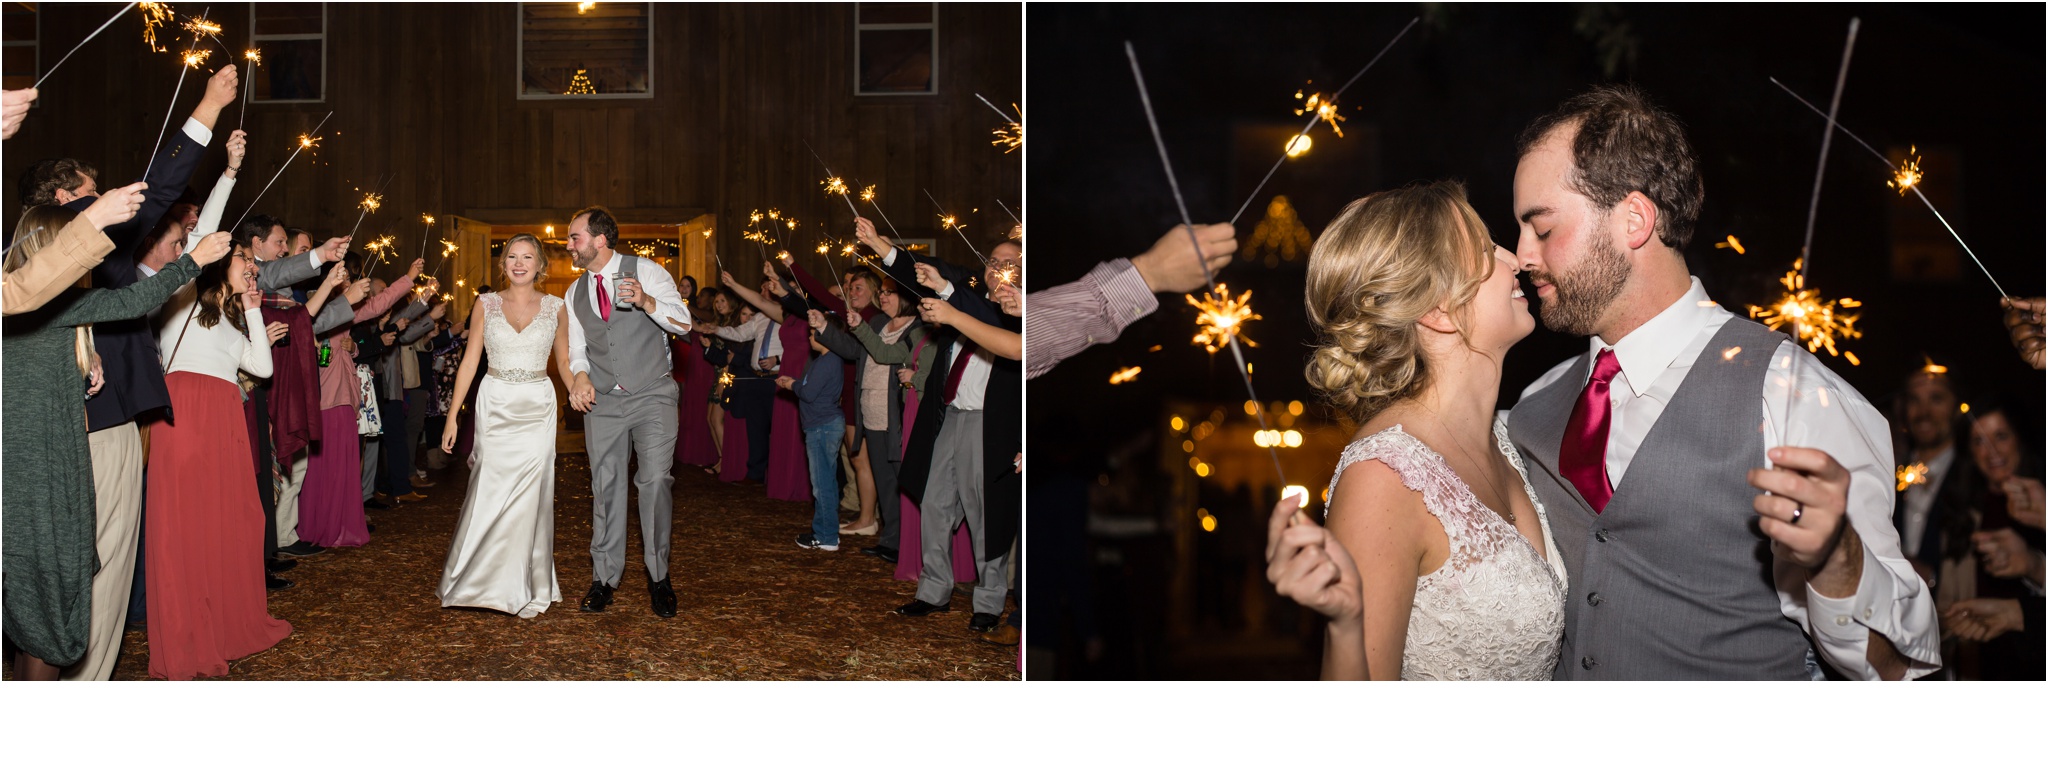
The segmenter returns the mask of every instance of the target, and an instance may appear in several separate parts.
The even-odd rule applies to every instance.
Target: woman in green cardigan
[[[0,422],[0,443],[11,456],[0,467],[6,490],[0,501],[4,515],[4,627],[7,638],[19,648],[13,672],[21,679],[57,679],[60,668],[82,658],[87,643],[92,578],[97,568],[95,499],[83,404],[87,385],[75,327],[139,317],[159,305],[207,264],[226,256],[230,236],[223,232],[207,237],[198,248],[151,277],[119,290],[72,289],[34,311],[6,317],[0,324],[0,342],[4,342],[4,373],[0,373],[0,394],[9,408]],[[77,215],[59,207],[32,207],[23,214],[15,235],[22,238],[5,256],[5,271],[13,271],[55,238]],[[81,249],[103,255],[113,250],[111,240],[98,233],[96,246]]]

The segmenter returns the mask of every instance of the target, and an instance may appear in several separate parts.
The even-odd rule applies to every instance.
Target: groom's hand
[[[1756,497],[1752,505],[1759,514],[1759,530],[1772,540],[1775,555],[1813,571],[1807,581],[1821,595],[1838,598],[1853,595],[1861,575],[1861,543],[1845,517],[1851,474],[1828,453],[1810,448],[1780,447],[1768,451],[1774,468],[1751,470],[1748,475],[1749,484],[1767,493]]]
[[[586,373],[577,373],[570,386],[569,392],[571,405],[577,411],[587,413],[593,408],[595,396],[595,391]]]

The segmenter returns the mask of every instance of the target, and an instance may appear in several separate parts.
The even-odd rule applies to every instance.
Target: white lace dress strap
[[[1461,570],[1485,556],[1491,549],[1484,537],[1472,530],[1477,500],[1439,455],[1397,424],[1349,444],[1344,452],[1329,489],[1333,502],[1344,471],[1357,462],[1376,460],[1393,470],[1408,489],[1420,493],[1426,508],[1444,526],[1450,546],[1450,554],[1443,568],[1431,576],[1450,570]]]
[[[1548,521],[1546,509],[1530,482],[1527,468],[1518,450],[1512,443],[1504,420],[1496,416],[1493,431],[1496,449],[1505,456],[1521,477],[1524,491],[1536,512],[1542,534],[1545,559],[1558,580],[1560,587],[1568,591],[1569,579],[1564,563],[1556,545],[1551,525]]]

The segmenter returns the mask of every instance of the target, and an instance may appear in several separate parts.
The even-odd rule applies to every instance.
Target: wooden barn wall
[[[238,215],[289,153],[293,140],[333,110],[316,157],[300,156],[258,207],[324,237],[347,229],[356,219],[357,188],[391,175],[382,210],[368,219],[358,235],[394,234],[401,250],[419,247],[421,212],[450,216],[545,210],[563,224],[576,208],[597,203],[636,216],[635,222],[683,223],[708,213],[717,227],[712,247],[744,281],[759,280],[758,254],[738,235],[750,209],[777,207],[804,222],[791,248],[810,261],[820,226],[836,237],[852,237],[846,203],[822,193],[820,165],[805,148],[806,140],[843,176],[879,186],[879,201],[903,236],[939,238],[938,252],[957,262],[973,258],[956,237],[942,236],[924,187],[960,217],[982,250],[1011,225],[995,202],[1021,203],[1021,154],[1004,154],[989,143],[999,119],[973,96],[978,91],[1004,107],[1022,98],[1020,5],[942,4],[938,7],[938,95],[861,97],[853,95],[855,30],[853,4],[656,4],[653,10],[653,98],[517,100],[517,4],[333,3],[328,6],[326,101],[315,104],[252,104],[246,114],[252,149],[227,214]],[[7,215],[20,213],[15,181],[33,160],[68,155],[94,164],[107,188],[138,178],[163,120],[178,68],[173,53],[147,54],[139,20],[132,12],[83,49],[44,85],[41,100],[18,135],[4,145]],[[115,3],[41,4],[42,64],[46,69],[118,7]],[[247,4],[212,4],[230,47],[248,43]],[[198,202],[226,163],[217,140],[187,196]],[[196,73],[186,83],[173,121],[188,116],[204,87]],[[242,111],[238,104],[225,111],[217,132],[222,141]],[[404,266],[386,264],[384,277]]]

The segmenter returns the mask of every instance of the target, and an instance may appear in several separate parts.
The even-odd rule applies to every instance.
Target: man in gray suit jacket
[[[671,466],[678,429],[678,388],[671,375],[668,334],[689,335],[692,318],[673,281],[659,264],[615,252],[618,235],[616,220],[602,208],[592,207],[573,215],[567,240],[570,251],[585,273],[569,286],[566,299],[570,318],[570,405],[585,413],[585,443],[593,477],[593,584],[579,607],[586,612],[604,611],[624,573],[628,489],[624,475],[630,458],[637,455],[639,465],[631,483],[638,489],[643,552],[653,611],[660,617],[674,617],[677,601],[667,572],[672,523]]]

